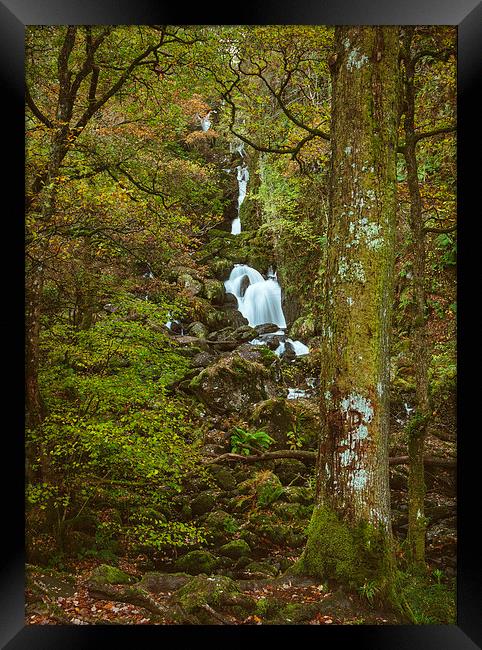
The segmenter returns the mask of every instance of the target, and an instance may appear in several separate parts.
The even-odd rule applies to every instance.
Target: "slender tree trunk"
[[[40,314],[40,298],[42,290],[43,280],[43,271],[41,265],[37,264],[31,272],[26,285],[26,321],[25,354],[26,412],[26,423],[29,428],[35,428],[42,420],[43,411],[38,384],[39,352]]]
[[[336,27],[336,55],[333,66],[332,149],[331,197],[322,321],[322,428],[317,466],[317,499],[309,530],[307,545],[298,565],[306,572],[358,584],[370,579],[383,579],[389,576],[392,563],[392,539],[390,515],[388,440],[389,337],[392,307],[396,203],[396,155],[399,106],[398,29],[394,27],[356,27]]]
[[[422,203],[418,179],[418,167],[416,154],[414,64],[410,53],[413,28],[406,28],[404,40],[405,88],[405,118],[404,122],[405,140],[404,153],[407,169],[407,179],[410,196],[410,225],[412,233],[412,246],[414,307],[411,340],[412,357],[415,374],[416,398],[416,410],[409,424],[408,437],[409,470],[408,485],[408,543],[410,556],[415,565],[423,568],[425,564],[425,544],[426,522],[424,511],[425,484],[423,456],[428,420],[430,414],[428,385],[429,345],[427,333],[425,282],[425,267],[426,261],[425,238],[422,210]]]

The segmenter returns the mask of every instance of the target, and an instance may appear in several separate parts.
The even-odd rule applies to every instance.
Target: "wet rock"
[[[202,573],[207,574],[211,574],[218,567],[218,559],[208,551],[200,550],[194,550],[179,558],[174,565],[177,571],[184,572],[194,575]]]
[[[226,293],[224,302],[225,306],[230,306],[236,308],[238,304],[237,299],[235,295],[231,293]]]
[[[263,324],[255,326],[255,331],[256,329],[257,336],[259,336],[276,332],[280,329],[278,325],[271,323],[265,323],[267,324]]]
[[[280,356],[283,360],[288,361],[292,361],[296,359],[296,353],[294,348],[291,342],[289,341],[285,341],[285,345],[284,350],[281,354]]]
[[[206,338],[209,332],[208,328],[202,323],[197,321],[193,323],[188,327],[187,332],[190,336],[193,336],[197,338]]]
[[[240,296],[243,297],[250,283],[249,277],[246,274],[242,279],[240,285]]]

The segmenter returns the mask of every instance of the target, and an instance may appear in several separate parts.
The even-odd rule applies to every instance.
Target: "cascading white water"
[[[248,321],[249,325],[254,326],[272,322],[282,328],[286,328],[286,323],[281,304],[281,289],[277,281],[272,279],[268,279],[257,283],[248,285],[243,300],[243,308],[240,310]]]
[[[300,356],[305,355],[309,353],[309,348],[300,341],[295,341],[288,337],[285,342],[281,342],[275,352],[279,357],[285,350],[285,344],[286,342],[291,343],[295,352],[296,356]]]
[[[211,113],[214,111],[210,111],[202,118],[200,118],[201,128],[204,132],[208,131],[211,126],[212,123],[210,119],[209,120]]]
[[[241,232],[240,209],[243,202],[246,196],[247,189],[247,185],[249,178],[249,174],[248,167],[244,164],[237,166],[238,196],[237,217],[232,221],[232,225],[231,234],[238,234]]]
[[[286,323],[281,304],[281,289],[277,281],[271,278],[265,280],[257,270],[247,265],[236,265],[231,272],[229,279],[224,283],[226,291],[235,295],[238,302],[238,309],[247,320],[250,326],[254,326],[272,322],[282,328],[286,328]],[[250,281],[246,288],[245,276]],[[245,290],[243,295],[243,285]]]

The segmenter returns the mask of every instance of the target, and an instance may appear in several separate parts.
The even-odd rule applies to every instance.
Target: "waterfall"
[[[285,342],[281,342],[275,352],[279,357],[285,350],[285,344],[286,342],[291,343],[295,352],[296,356],[301,356],[305,355],[309,353],[309,348],[300,341],[295,341],[288,337]]]
[[[277,273],[269,266],[266,280],[256,269],[244,264],[236,264],[232,270],[229,279],[224,282],[226,292],[236,296],[239,310],[248,321],[249,325],[253,327],[264,324],[271,323],[281,328],[278,332],[260,336],[250,341],[254,345],[266,345],[267,338],[275,335],[284,339],[279,344],[275,352],[280,357],[285,351],[286,343],[290,343],[296,356],[302,356],[309,353],[309,348],[301,342],[286,337],[286,322],[281,303],[281,288],[277,280]]]
[[[286,323],[281,304],[281,289],[276,279],[270,278],[265,280],[259,272],[251,267],[239,264],[234,267],[228,280],[224,282],[226,291],[235,295],[238,302],[238,309],[247,320],[250,326],[254,326],[272,322],[282,328],[286,328]]]
[[[244,161],[236,167],[238,187],[238,194],[237,217],[232,220],[232,225],[231,234],[240,234],[241,230],[240,211],[241,206],[245,198],[247,189],[247,185],[249,178],[249,173],[248,168]],[[236,144],[230,142],[230,149],[231,153],[236,153],[243,159],[245,155],[244,141],[240,141]]]
[[[231,234],[238,234],[241,232],[240,211],[241,206],[245,198],[247,189],[247,185],[249,178],[249,173],[248,168],[244,163],[237,166],[238,196],[237,217],[232,221],[232,225]]]

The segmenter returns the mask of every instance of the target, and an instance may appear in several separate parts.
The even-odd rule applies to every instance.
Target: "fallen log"
[[[117,585],[115,587],[106,583],[91,582],[87,585],[90,596],[97,600],[104,600],[129,603],[143,608],[157,615],[164,616],[167,610],[158,604],[146,591],[135,585],[124,587]]]
[[[457,464],[456,459],[452,458],[426,457],[424,457],[423,461],[425,466],[434,466],[450,468],[456,468]],[[389,457],[389,466],[404,464],[409,465],[409,456],[399,456],[397,457]]]
[[[284,458],[290,458],[304,461],[315,462],[317,457],[317,452],[312,451],[292,450],[279,450],[281,451],[267,452],[258,454],[248,455],[229,453],[222,454],[208,459],[202,463],[206,465],[219,462],[237,462],[235,461],[250,462],[265,461]],[[424,457],[424,465],[429,466],[435,466],[449,468],[456,468],[457,463],[456,459],[450,458]],[[389,457],[389,465],[408,465],[410,460],[408,456]]]

